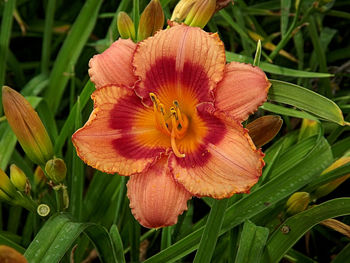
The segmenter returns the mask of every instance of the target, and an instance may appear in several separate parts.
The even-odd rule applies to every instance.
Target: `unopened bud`
[[[149,4],[146,7],[140,17],[140,19],[138,29],[138,41],[141,41],[155,34],[155,32],[162,29],[164,25],[164,15],[161,4],[160,4],[159,0],[151,0]]]
[[[247,124],[246,128],[249,130],[249,134],[254,143],[258,148],[264,145],[270,141],[276,136],[280,129],[283,123],[282,119],[279,116],[275,115],[266,115],[255,120],[248,124]]]
[[[36,188],[40,188],[44,186],[47,180],[43,170],[42,170],[40,166],[37,166],[37,167],[34,172],[34,183],[36,187]]]
[[[216,0],[216,8],[215,12],[217,12],[222,9],[224,8],[231,3],[232,5],[234,4],[233,0]]]
[[[37,113],[23,96],[14,90],[6,86],[2,87],[2,100],[5,114],[8,122],[16,136],[24,151],[33,162],[39,164],[45,164],[53,155],[53,147],[51,141],[47,132]]]
[[[9,263],[26,263],[28,262],[24,256],[14,249],[10,247],[4,245],[0,245],[0,262]]]
[[[10,167],[10,179],[12,183],[19,191],[28,193],[30,190],[30,185],[28,179],[22,170],[14,164],[13,163]]]
[[[128,39],[129,38],[134,40],[135,38],[135,27],[133,22],[127,13],[123,12],[119,12],[117,19],[117,25],[120,36],[124,39]]]
[[[288,214],[293,215],[299,213],[303,211],[307,208],[310,201],[310,197],[309,193],[305,192],[297,192],[293,194],[292,194],[288,200],[286,204]]]
[[[180,22],[182,22],[186,17],[197,0],[180,0],[174,9],[171,19],[171,21]]]
[[[193,6],[189,12],[184,23],[190,26],[203,28],[208,22],[214,13],[215,11],[216,5],[216,1],[214,0],[198,0]]]
[[[333,191],[341,184],[349,178],[350,178],[350,174],[347,174],[321,186],[316,189],[314,193],[312,193],[312,199],[316,200],[317,199],[327,195]],[[336,161],[322,172],[321,176],[334,170],[350,162],[350,156],[345,155]]]
[[[303,119],[299,134],[298,139],[299,141],[318,134],[320,129],[320,124],[319,122],[315,120]]]
[[[67,170],[65,162],[61,159],[59,158],[55,158],[48,161],[45,166],[45,170],[48,176],[53,182],[58,183],[62,182],[65,179]]]
[[[18,195],[18,194],[15,187],[3,170],[0,169],[0,190],[12,199],[17,197]]]

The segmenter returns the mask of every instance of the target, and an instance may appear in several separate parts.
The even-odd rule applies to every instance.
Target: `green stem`
[[[296,11],[296,13],[292,22],[292,23],[287,32],[281,40],[276,47],[271,53],[269,57],[272,61],[276,56],[284,47],[286,45],[293,35],[294,30],[305,22],[307,18],[310,14],[311,12],[314,8],[313,6],[309,8],[306,12],[304,16],[298,24],[297,21],[300,13],[301,7],[300,9],[301,3],[302,2],[301,0]]]

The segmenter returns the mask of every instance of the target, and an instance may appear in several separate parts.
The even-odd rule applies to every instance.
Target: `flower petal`
[[[94,109],[85,125],[74,134],[72,138],[79,157],[89,165],[104,172],[111,173],[118,173],[122,175],[129,175],[142,172],[158,159],[170,146],[169,138],[155,128],[153,110],[147,108],[142,105],[140,98],[137,97],[132,90],[125,87],[111,86],[105,86],[95,91],[92,95],[94,102]]]
[[[139,43],[136,49],[133,62],[135,69],[135,75],[141,79],[136,88],[137,94],[141,96],[146,104],[151,104],[149,97],[150,92],[156,93],[161,102],[166,106],[172,105],[172,100],[180,100],[184,92],[190,94],[195,97],[200,101],[213,101],[210,92],[223,77],[225,65],[225,55],[224,46],[217,34],[209,34],[199,28],[191,27],[183,25],[173,25],[171,28],[160,31],[153,37],[149,38],[144,41]]]
[[[235,121],[230,120],[222,115],[206,113],[208,119],[212,118],[211,122],[205,121],[211,134],[204,139],[201,145],[196,152],[187,154],[185,158],[178,158],[172,153],[169,158],[169,167],[175,178],[181,184],[192,194],[198,196],[208,196],[220,199],[232,196],[235,193],[246,193],[258,180],[264,164],[262,151],[256,149],[248,134],[247,130],[243,128],[241,124]]]
[[[167,166],[167,161],[165,157],[156,162],[147,172],[136,175],[132,175],[127,185],[128,190],[127,193],[130,200],[130,206],[135,217],[143,226],[150,228],[156,228],[168,226],[176,224],[178,215],[183,213],[184,210],[187,210],[187,201],[191,198],[191,194],[188,192],[179,184],[174,180]]]
[[[224,77],[215,90],[215,107],[218,109],[227,113],[239,121],[243,121],[261,105],[266,100],[268,91],[271,84],[268,80],[264,72],[259,68],[251,65],[236,62],[232,62],[226,65]]]
[[[121,86],[125,86],[132,87],[137,80],[133,73],[132,59],[136,46],[136,44],[129,39],[120,39],[115,42],[106,50],[102,53],[93,57],[89,63],[89,73],[91,81],[95,84],[96,88],[111,84],[115,84]]]

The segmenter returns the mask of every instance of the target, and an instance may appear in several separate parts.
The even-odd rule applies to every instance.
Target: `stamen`
[[[182,153],[180,153],[177,147],[175,138],[176,136],[176,129],[177,129],[175,125],[176,125],[176,122],[174,116],[172,119],[172,124],[173,122],[172,126],[171,139],[171,143],[172,149],[175,155],[179,158],[184,158],[186,155]]]

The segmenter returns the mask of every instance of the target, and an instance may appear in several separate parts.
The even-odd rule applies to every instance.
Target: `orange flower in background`
[[[224,45],[216,34],[207,33],[199,28],[174,24],[168,29],[159,31],[156,35],[136,44],[129,40],[118,40],[108,50],[91,58],[89,74],[97,89],[92,95],[94,102],[94,109],[87,123],[73,135],[73,142],[81,159],[89,165],[106,173],[115,173],[131,177],[127,185],[131,208],[136,219],[145,227],[156,228],[176,224],[178,215],[187,209],[187,201],[193,196],[207,196],[219,199],[229,197],[236,193],[246,193],[258,180],[264,165],[262,152],[255,147],[246,130],[240,124],[265,101],[270,84],[265,75],[260,69],[251,65],[234,62],[226,64]]]

